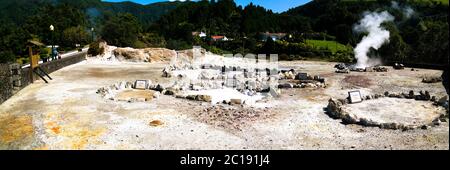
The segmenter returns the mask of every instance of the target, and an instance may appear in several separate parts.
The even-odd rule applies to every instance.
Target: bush
[[[41,48],[40,51],[40,58],[42,59],[50,57],[49,56],[49,51],[51,51],[47,48]]]
[[[10,51],[3,51],[1,52],[0,53],[0,63],[2,63],[15,62],[15,55]]]
[[[181,40],[172,40],[172,39],[168,41],[166,47],[167,48],[174,50],[183,50],[192,48],[192,46],[185,41]]]
[[[100,42],[103,42],[100,40],[96,41],[95,41],[90,44],[89,45],[88,54],[94,56],[96,56],[100,54],[103,54],[105,50],[103,47],[100,47]]]
[[[336,53],[336,54],[332,56],[330,60],[334,62],[341,62],[348,63],[353,62],[354,58],[352,54],[353,53]]]

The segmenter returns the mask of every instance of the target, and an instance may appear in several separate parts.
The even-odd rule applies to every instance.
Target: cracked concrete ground
[[[146,102],[127,103],[108,100],[95,93],[97,89],[121,81],[133,81],[137,79],[148,79],[160,83],[168,83],[172,80],[161,77],[161,70],[167,65],[163,63],[103,63],[88,61],[83,61],[50,74],[55,79],[48,84],[39,81],[25,88],[0,106],[0,149],[444,149],[449,150],[449,130],[448,122],[425,130],[419,129],[407,131],[383,129],[375,127],[363,127],[359,125],[343,125],[340,120],[331,118],[323,112],[330,97],[345,98],[349,90],[360,89],[363,94],[372,93],[381,93],[385,91],[406,92],[410,90],[427,90],[433,95],[440,97],[446,95],[445,89],[441,83],[427,84],[421,83],[421,76],[432,75],[440,76],[442,71],[420,69],[416,71],[391,69],[385,73],[360,73],[340,74],[334,73],[334,63],[302,61],[288,62],[280,62],[282,67],[288,67],[315,75],[320,75],[326,78],[328,86],[322,89],[283,89],[281,97],[264,101],[271,114],[239,123],[238,129],[206,121],[205,114],[198,114],[212,105],[205,103],[180,99],[163,95],[159,98]],[[343,81],[347,76],[357,76],[371,83]],[[156,120],[162,123],[155,125],[149,123]]]

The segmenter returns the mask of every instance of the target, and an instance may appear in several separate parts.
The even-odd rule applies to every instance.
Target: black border
[[[377,168],[384,169],[399,168],[403,169],[408,168],[417,168],[421,166],[431,169],[447,166],[449,150],[423,151],[356,151],[352,150],[344,151],[340,150],[332,151],[312,151],[308,150],[304,151],[288,151],[272,150],[268,151],[254,150],[218,150],[214,151],[210,150],[200,150],[152,151],[11,151],[7,150],[5,151],[0,151],[0,159],[3,165],[12,164],[16,166],[31,165],[35,166],[54,167],[57,169],[66,169],[61,167],[79,168],[94,167],[104,168],[149,169],[155,169],[158,167],[165,169],[220,169],[224,168],[241,169],[281,169],[279,168],[310,169],[306,167],[313,167],[313,169],[333,168],[344,169],[358,169]],[[262,166],[254,165],[225,165],[216,163],[211,167],[196,165],[181,165],[179,162],[181,157],[187,155],[207,156],[222,157],[226,154],[231,155],[269,155],[270,164]]]

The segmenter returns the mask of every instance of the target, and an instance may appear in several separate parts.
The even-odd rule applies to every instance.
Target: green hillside
[[[19,24],[24,23],[27,17],[36,13],[39,8],[48,4],[54,5],[63,4],[67,4],[75,7],[86,12],[89,16],[90,13],[94,14],[90,17],[96,17],[97,15],[101,15],[105,13],[130,13],[136,16],[140,22],[147,24],[155,21],[159,19],[159,17],[169,12],[177,7],[181,2],[163,2],[144,5],[139,4],[131,2],[121,2],[119,3],[103,2],[100,0],[75,0],[77,1],[69,0],[0,0],[0,19],[9,22],[13,22]]]
[[[338,51],[345,51],[349,49],[344,45],[335,41],[317,40],[305,40],[306,44],[307,44],[315,48],[320,49],[327,49],[331,51],[332,53],[336,53]]]

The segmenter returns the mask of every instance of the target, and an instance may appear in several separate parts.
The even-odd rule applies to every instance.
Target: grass
[[[347,50],[347,46],[346,46],[335,41],[316,40],[306,40],[306,44],[307,44],[314,47],[318,49],[323,48],[329,49],[332,53],[336,53],[338,51],[343,51]]]

